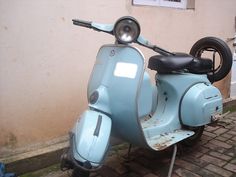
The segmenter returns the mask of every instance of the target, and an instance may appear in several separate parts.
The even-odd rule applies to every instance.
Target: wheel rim
[[[216,48],[212,47],[202,47],[204,48],[200,48],[196,53],[196,57],[202,58],[202,56],[208,56],[206,57],[204,58],[210,58],[208,57],[210,54],[206,54],[206,52],[211,52],[212,54],[212,58],[209,59],[212,59],[213,63],[212,73],[215,73],[219,72],[222,67],[223,63],[223,59],[222,55]],[[216,59],[218,63],[216,65]]]

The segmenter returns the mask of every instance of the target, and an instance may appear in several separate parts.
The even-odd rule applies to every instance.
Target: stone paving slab
[[[235,112],[228,115],[221,124],[214,127],[209,126],[205,128],[202,138],[197,145],[191,148],[178,145],[178,153],[173,172],[173,177],[236,177],[236,112]],[[96,173],[91,173],[90,177],[166,177],[168,172],[169,165],[172,154],[172,148],[159,152],[152,151],[145,149],[135,147],[132,150],[128,161],[126,158],[128,144],[124,146],[113,150],[110,154],[101,170]],[[43,177],[68,177],[71,172],[62,172],[58,171],[53,173],[48,174]]]

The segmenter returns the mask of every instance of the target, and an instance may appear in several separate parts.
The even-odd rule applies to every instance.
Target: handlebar
[[[76,25],[88,28],[92,28],[92,22],[83,20],[73,19],[72,20],[74,25]]]
[[[74,25],[80,26],[92,29],[99,32],[101,31],[109,34],[113,34],[112,32],[113,28],[113,24],[102,24],[96,23],[89,21],[82,20],[76,19],[72,19]]]
[[[74,25],[80,26],[92,29],[96,31],[101,31],[107,33],[111,35],[115,35],[113,33],[114,24],[102,24],[96,23],[89,21],[82,20],[76,19],[72,19]],[[137,40],[138,41],[133,41],[140,45],[148,48],[151,49],[156,52],[162,55],[167,56],[171,55],[175,55],[176,54],[167,51],[155,45],[153,45],[146,40],[146,39],[141,36],[139,36]]]
[[[136,42],[138,44],[145,47],[150,49],[162,55],[167,56],[171,55],[175,55],[175,54],[164,49],[152,44],[147,40],[143,37],[141,36],[139,36]]]

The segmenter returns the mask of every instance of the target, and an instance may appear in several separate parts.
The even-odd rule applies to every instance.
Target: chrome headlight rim
[[[140,26],[137,20],[134,18],[130,16],[124,16],[117,20],[115,24],[113,29],[113,33],[116,39],[119,43],[126,44],[131,43],[137,41],[138,36],[139,38],[140,32]],[[120,34],[119,36],[120,29],[118,29],[122,27],[122,23],[126,23],[128,29],[129,27],[129,30],[135,30],[133,31],[135,34],[131,40],[126,41],[121,39]]]

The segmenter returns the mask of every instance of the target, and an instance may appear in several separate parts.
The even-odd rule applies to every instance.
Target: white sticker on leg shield
[[[115,68],[114,72],[114,76],[120,77],[124,77],[134,79],[136,76],[137,70],[138,68],[137,64],[129,63],[118,62],[118,64],[117,62]]]

